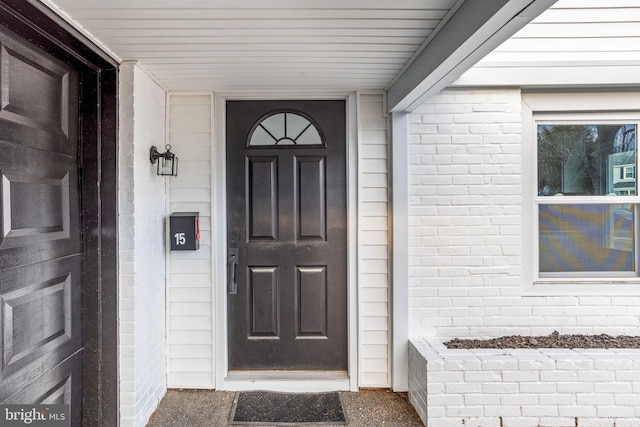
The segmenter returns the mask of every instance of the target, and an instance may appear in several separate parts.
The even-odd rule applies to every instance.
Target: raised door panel
[[[41,373],[53,367],[80,349],[82,342],[81,311],[76,308],[81,307],[81,256],[78,255],[0,272],[0,309],[2,316],[0,351],[1,378],[0,383],[0,402],[26,386]]]
[[[10,404],[25,404],[25,402],[29,402],[37,404],[66,404],[70,406],[71,426],[79,426],[82,415],[82,353],[77,353],[56,366],[42,375],[39,380],[31,383],[26,387],[4,401],[3,403]]]
[[[2,76],[0,87],[0,119],[4,121],[2,140],[19,140],[21,145],[69,155],[75,157],[77,148],[77,103],[72,101],[78,97],[77,74],[74,70],[21,42],[0,33],[0,72]]]
[[[296,309],[296,339],[307,339],[311,338],[320,339],[327,339],[327,334],[328,314],[327,309],[328,305],[327,280],[327,270],[326,266],[297,266],[296,289],[297,300]]]
[[[296,156],[295,160],[296,164],[296,180],[297,220],[298,228],[297,233],[299,239],[310,240],[326,240],[327,221],[326,212],[326,162],[324,157],[316,157]]]
[[[2,195],[1,205],[2,209],[2,220],[0,238],[0,248],[18,247],[38,243],[70,238],[70,186],[69,174],[65,170],[62,177],[22,175],[0,172],[0,191]]]
[[[277,158],[258,158],[247,158],[247,186],[249,194],[247,199],[248,223],[248,230],[247,235],[250,241],[261,240],[278,240],[278,167]]]
[[[249,323],[250,339],[277,339],[279,334],[279,319],[278,276],[278,267],[249,267],[249,282],[250,302],[251,306],[248,312],[250,316],[248,320]]]

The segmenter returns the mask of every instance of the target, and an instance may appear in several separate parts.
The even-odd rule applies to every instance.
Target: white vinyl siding
[[[454,86],[499,85],[503,86],[574,85],[640,84],[640,3],[636,0],[560,0],[480,61],[455,82]]]
[[[545,64],[559,61],[564,62],[572,61],[603,62],[640,60],[640,5],[637,1],[619,0],[602,1],[560,0],[482,60],[480,64],[488,64],[494,62],[527,62]]]
[[[388,122],[385,113],[383,93],[363,93],[358,95],[359,187],[359,256],[360,260],[359,271],[360,348],[360,387],[390,387],[389,360],[390,327],[389,272],[389,185]]]
[[[199,250],[193,251],[171,251],[169,257],[167,293],[168,339],[168,387],[210,388],[214,387],[213,374],[213,318],[211,240],[211,160],[212,94],[170,94],[168,105],[168,142],[179,159],[178,177],[169,178],[169,203],[168,212],[199,212],[201,237]]]

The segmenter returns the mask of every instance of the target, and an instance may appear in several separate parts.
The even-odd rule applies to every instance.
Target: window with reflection
[[[638,276],[636,220],[638,216],[636,171],[637,163],[637,124],[622,123],[618,124],[606,123],[598,124],[545,123],[537,125],[537,194],[536,199],[538,235],[538,268],[540,277],[619,277]]]

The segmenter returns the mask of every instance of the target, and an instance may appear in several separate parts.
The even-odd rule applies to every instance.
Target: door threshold
[[[345,371],[306,371],[302,370],[298,371],[285,370],[271,370],[267,371],[261,370],[230,370],[227,375],[227,379],[231,381],[238,380],[303,380],[307,379],[320,380],[348,380],[350,375]]]
[[[233,370],[228,372],[223,384],[217,388],[232,391],[242,391],[259,390],[289,392],[313,392],[336,391],[345,391],[350,390],[350,379],[347,371],[246,371],[244,370],[240,371]]]

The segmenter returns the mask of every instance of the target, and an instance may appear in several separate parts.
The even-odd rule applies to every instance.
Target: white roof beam
[[[558,0],[467,0],[462,2],[448,19],[426,43],[410,64],[406,67],[388,88],[388,111],[413,111],[433,95],[437,93],[460,76],[465,71]]]

